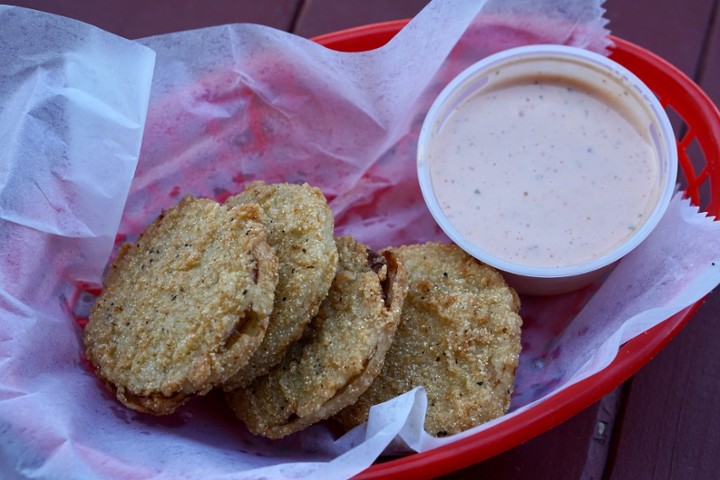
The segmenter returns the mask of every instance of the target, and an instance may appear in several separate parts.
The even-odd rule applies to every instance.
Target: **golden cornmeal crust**
[[[272,438],[281,438],[331,416],[357,399],[379,373],[400,319],[400,313],[407,290],[407,273],[394,254],[378,255],[347,235],[337,239],[340,261],[338,271],[329,293],[301,339],[289,349],[281,363],[266,376],[258,378],[249,387],[226,394],[228,402],[238,416],[253,433]]]
[[[222,383],[244,366],[263,338],[271,310],[278,277],[278,263],[274,251],[267,241],[267,230],[261,222],[262,211],[259,206],[250,204],[229,208],[208,199],[198,199],[188,196],[162,214],[144,231],[135,244],[126,244],[121,247],[106,277],[103,291],[92,310],[84,334],[87,357],[96,368],[96,373],[126,406],[139,411],[160,415],[171,413],[190,397],[207,393],[213,387]]]
[[[265,374],[281,360],[288,347],[299,339],[308,323],[317,312],[331,285],[337,268],[338,256],[333,234],[334,228],[334,218],[321,191],[307,184],[299,185],[285,183],[271,184],[256,182],[251,184],[241,193],[228,199],[226,204],[231,206],[251,202],[259,204],[263,209],[265,222],[269,231],[269,243],[275,248],[279,261],[279,278],[274,305],[265,338],[247,366],[227,381],[223,388],[230,390],[249,384],[256,377]]]
[[[477,261],[454,245],[429,243],[392,249],[408,269],[409,290],[403,309],[401,322],[381,373],[366,392],[355,404],[344,409],[336,417],[347,429],[367,420],[370,407],[399,395],[417,386],[425,386],[428,402],[425,429],[429,434],[440,437],[460,432],[504,414],[508,409],[521,347],[520,342],[521,319],[518,314],[520,303],[517,295],[496,270]]]

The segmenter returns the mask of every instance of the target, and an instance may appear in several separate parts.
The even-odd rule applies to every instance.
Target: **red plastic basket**
[[[377,478],[412,479],[433,477],[468,466],[510,449],[554,427],[597,401],[635,373],[663,348],[693,316],[701,301],[628,342],[622,347],[613,363],[602,371],[499,425],[472,436],[433,450],[375,464],[357,477],[364,479]],[[720,113],[705,93],[690,79],[675,67],[651,52],[622,39],[611,37],[615,44],[610,57],[633,71],[653,90],[676,123],[675,127],[680,136],[678,143],[679,166],[684,189],[693,202],[710,215],[717,216],[720,212]],[[358,27],[318,36],[314,40],[332,49],[351,52],[373,49],[385,45],[408,21],[399,20]]]

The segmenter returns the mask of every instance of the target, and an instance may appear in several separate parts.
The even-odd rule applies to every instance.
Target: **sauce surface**
[[[529,80],[510,84],[471,96],[449,114],[428,147],[428,162],[433,189],[443,212],[456,229],[470,241],[496,256],[514,263],[540,267],[562,267],[586,262],[602,255],[624,241],[645,221],[658,195],[659,170],[657,156],[648,139],[638,131],[637,127],[615,108],[612,101],[579,85],[555,81]]]

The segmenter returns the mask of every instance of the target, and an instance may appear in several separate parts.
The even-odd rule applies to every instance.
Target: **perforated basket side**
[[[680,171],[685,178],[682,187],[693,202],[710,215],[717,216],[720,212],[720,113],[715,105],[698,85],[671,64],[643,48],[624,40],[614,37],[615,47],[612,52],[611,58],[629,68],[654,92],[671,117],[675,119],[674,126],[678,140],[678,155]]]

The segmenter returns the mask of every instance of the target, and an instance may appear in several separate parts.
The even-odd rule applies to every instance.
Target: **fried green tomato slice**
[[[255,378],[266,373],[281,360],[287,349],[300,338],[304,330],[327,294],[336,272],[338,256],[333,234],[334,228],[333,216],[321,191],[306,184],[298,185],[285,183],[267,184],[260,181],[251,184],[241,193],[228,199],[226,204],[231,206],[251,202],[259,204],[263,209],[265,222],[269,231],[269,243],[275,248],[279,261],[279,278],[274,305],[266,335],[250,362],[224,385],[224,390],[232,390],[248,384]]]
[[[406,266],[409,278],[409,290],[403,309],[401,322],[381,373],[362,397],[353,405],[346,408],[334,417],[348,429],[366,421],[371,407],[421,385],[426,389],[428,401],[425,428],[429,434],[439,437],[454,434],[503,415],[508,409],[521,348],[520,339],[522,321],[518,314],[520,306],[519,298],[496,270],[475,260],[456,246],[437,243],[428,243],[391,249]]]
[[[338,271],[328,295],[300,341],[291,347],[281,363],[267,375],[259,378],[247,387],[226,394],[227,401],[236,414],[253,433],[271,438],[281,438],[329,417],[354,401],[364,392],[379,373],[400,319],[400,314],[407,290],[407,272],[393,253],[376,254],[349,236],[337,238],[340,261]]]
[[[106,276],[103,290],[92,309],[84,333],[87,359],[96,367],[96,373],[123,404],[135,410],[158,415],[169,414],[191,397],[205,394],[212,388],[223,383],[245,365],[259,346],[267,327],[278,279],[278,263],[274,251],[267,241],[268,233],[261,220],[262,212],[258,205],[245,205],[229,208],[210,200],[186,196],[176,205],[163,212],[141,235],[134,244],[123,244]]]

